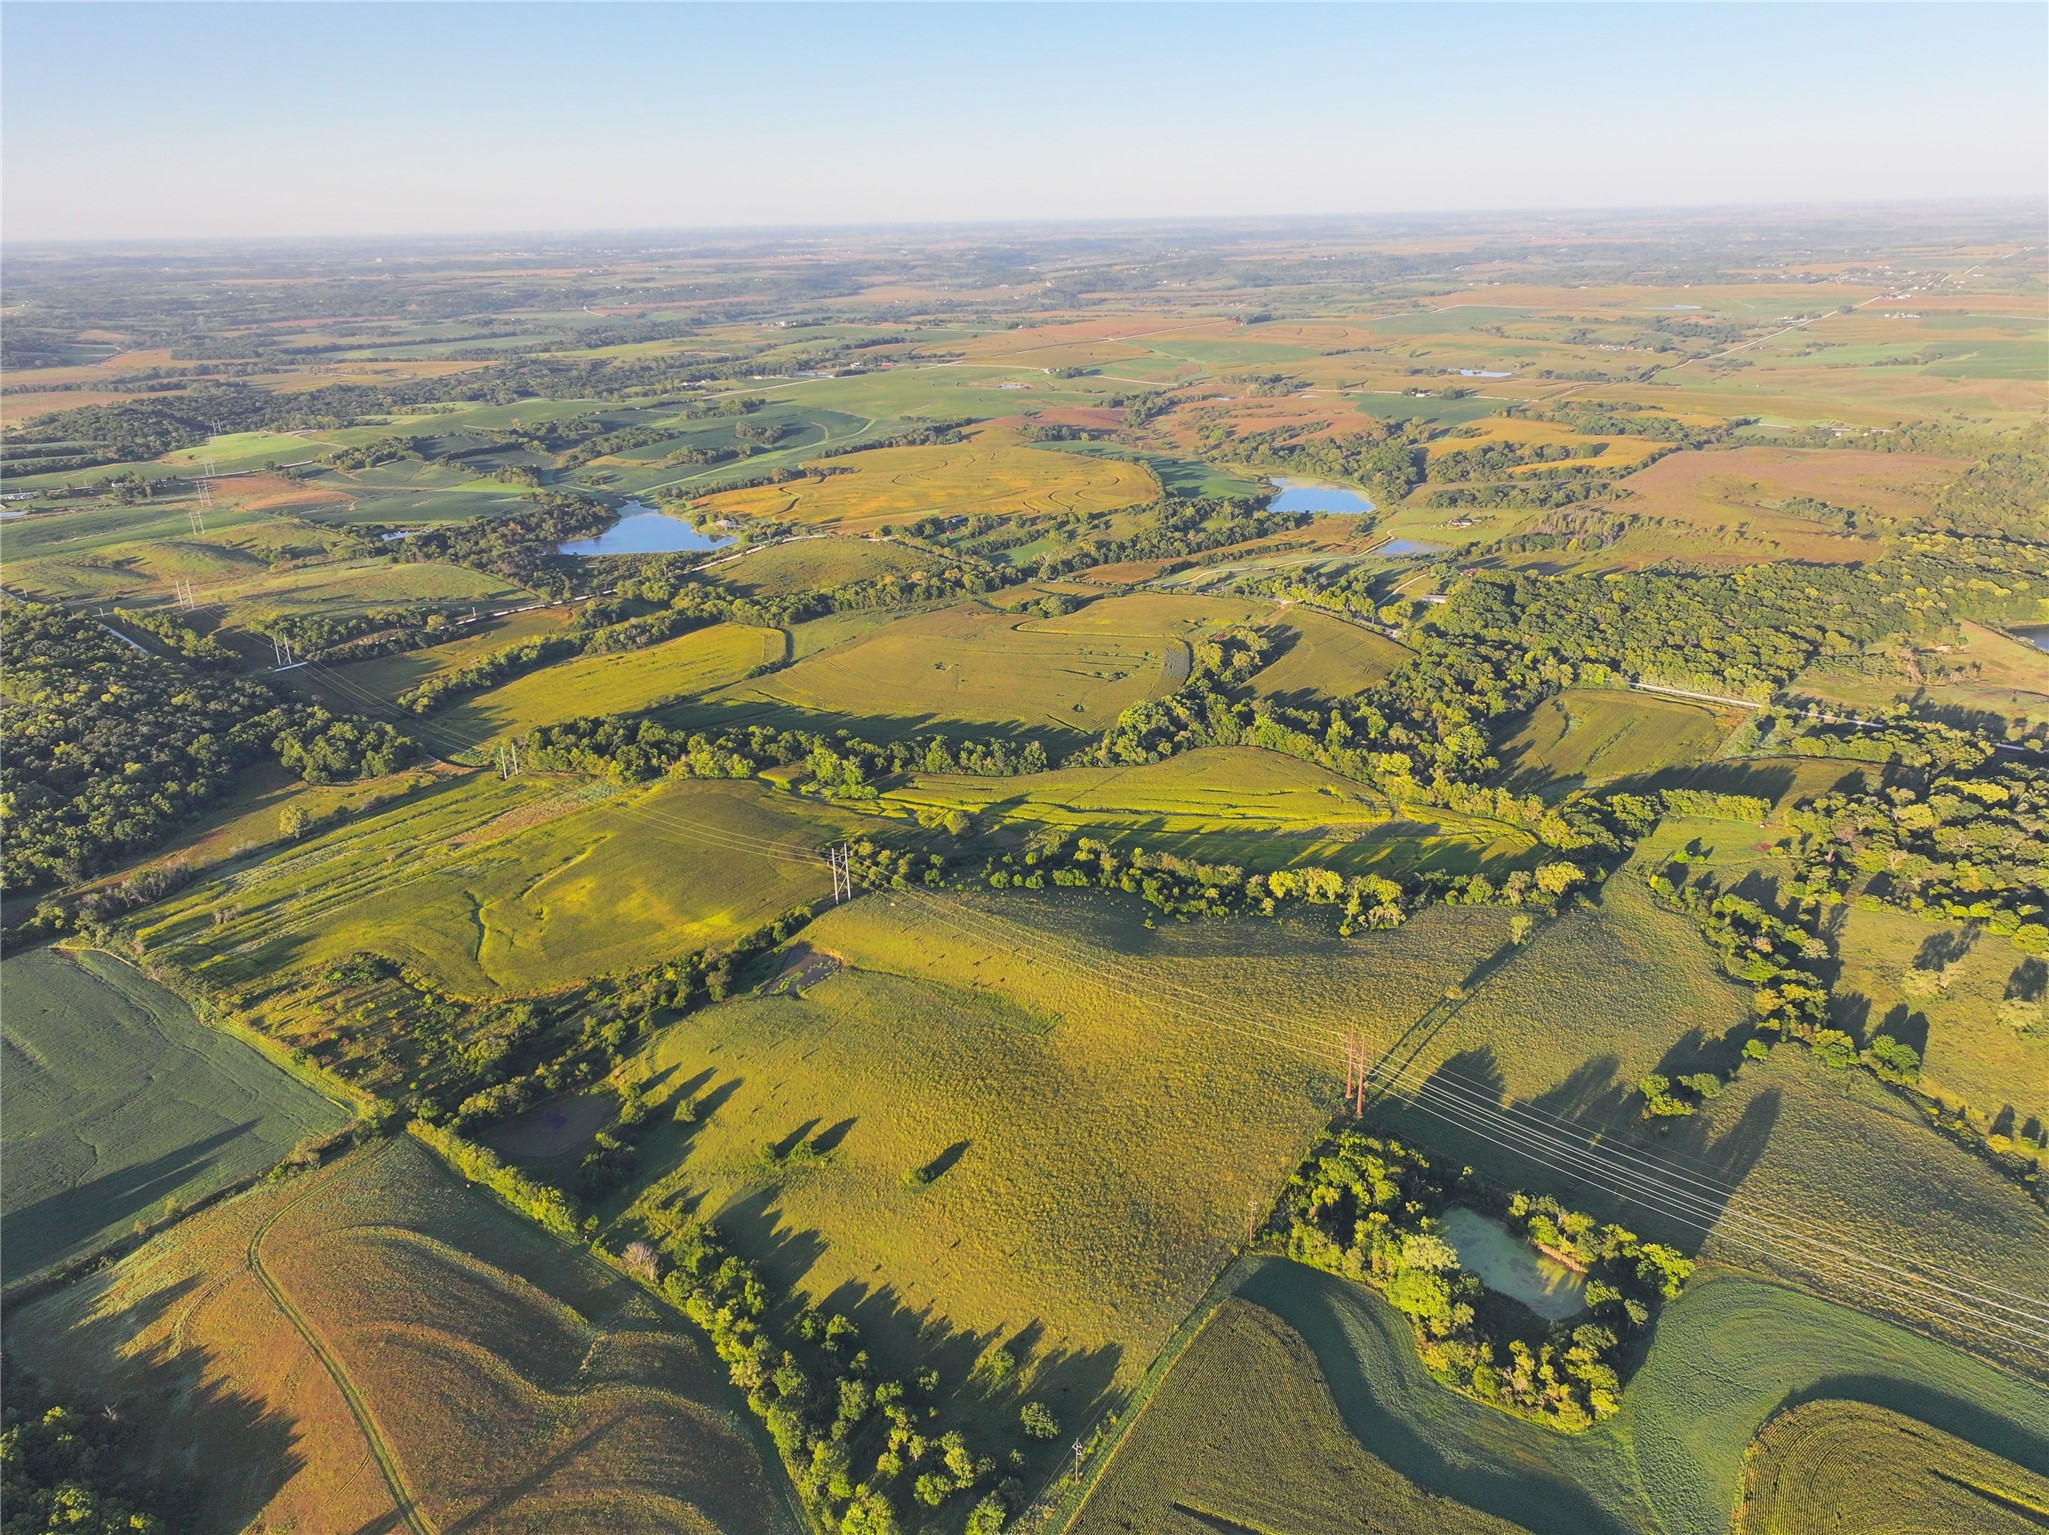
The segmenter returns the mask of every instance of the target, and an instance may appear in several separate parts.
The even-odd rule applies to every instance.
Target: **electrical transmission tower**
[[[288,638],[273,635],[274,659],[274,670],[283,670],[302,664],[295,659],[291,642]]]
[[[176,595],[181,609],[189,610],[197,604],[191,580],[187,578],[179,578],[175,584]]]
[[[827,846],[828,862],[833,874],[835,905],[845,899],[850,899],[853,893],[852,886],[850,860],[851,850],[848,844],[843,843]]]
[[[1354,1118],[1363,1118],[1365,1093],[1370,1070],[1370,1065],[1366,1043],[1356,1026],[1348,1026],[1345,1045],[1346,1100]]]

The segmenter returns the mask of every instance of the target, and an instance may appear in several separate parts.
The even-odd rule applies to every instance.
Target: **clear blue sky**
[[[544,230],[1626,206],[2042,195],[2049,186],[2049,9],[2039,4],[1246,5],[10,4],[0,11],[1,232],[8,240]]]

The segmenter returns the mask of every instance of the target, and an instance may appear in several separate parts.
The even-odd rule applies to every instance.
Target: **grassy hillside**
[[[1733,713],[1637,693],[1590,689],[1569,689],[1541,703],[1515,732],[1502,741],[1496,751],[1510,782],[1518,787],[1556,791],[1693,765],[1712,757],[1735,724]]]
[[[72,1253],[126,1234],[131,1223],[153,1219],[278,1161],[300,1138],[324,1134],[347,1124],[348,1114],[272,1065],[251,1047],[200,1023],[184,1002],[113,956],[43,948],[12,955],[0,963],[4,1000],[5,1073],[0,1073],[0,1116],[5,1126],[4,1276],[9,1282]]]
[[[1068,1420],[1143,1369],[1244,1231],[1249,1201],[1263,1208],[1330,1110],[1336,1065],[1319,1036],[1289,1043],[1290,1022],[1327,1026],[1364,1011],[1406,1016],[1464,975],[1500,942],[1505,920],[1496,911],[1437,909],[1396,930],[1349,942],[1269,923],[1144,929],[1135,902],[1007,900],[963,904],[909,896],[866,898],[828,913],[806,933],[810,946],[844,966],[789,993],[739,999],[691,1016],[658,1034],[621,1073],[663,1097],[687,1089],[705,1105],[697,1125],[641,1132],[643,1185],[652,1197],[683,1189],[741,1250],[816,1301],[855,1318],[880,1359],[936,1361],[952,1388],[987,1345],[1022,1337],[1028,1362],[1023,1390],[1043,1393]],[[1182,1016],[1170,999],[1145,1003],[1148,976],[1219,999],[1246,1021],[1242,1029]],[[810,1141],[823,1149],[790,1161],[763,1157]]]
[[[1799,1406],[1768,1424],[1750,1453],[1739,1525],[1743,1535],[1806,1535],[1810,1531],[1884,1529],[1940,1535],[2026,1535],[2049,1523],[2049,1480],[1900,1414],[1863,1403],[1820,1400]]]
[[[1409,658],[1405,647],[1373,631],[1298,604],[1268,626],[1279,656],[1251,679],[1248,685],[1256,693],[1287,698],[1345,698],[1383,679]]]
[[[426,1151],[401,1138],[233,1200],[166,1232],[108,1271],[9,1311],[7,1346],[30,1369],[88,1400],[129,1398],[139,1459],[175,1483],[197,1484],[192,1529],[205,1535],[249,1528],[511,1532],[592,1529],[779,1535],[800,1529],[717,1366],[635,1287],[448,1175]]]

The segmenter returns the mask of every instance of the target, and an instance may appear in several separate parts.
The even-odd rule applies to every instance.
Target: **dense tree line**
[[[6,698],[0,714],[10,748],[0,763],[0,802],[9,823],[4,870],[9,890],[31,889],[100,872],[124,856],[159,844],[180,822],[231,789],[237,769],[268,754],[311,783],[382,774],[410,759],[414,743],[385,725],[334,716],[316,707],[283,704],[267,685],[139,651],[93,622],[41,604],[9,602],[0,607],[0,652],[6,659]]]
[[[614,511],[583,497],[540,494],[533,506],[506,515],[479,517],[455,525],[422,529],[400,543],[395,557],[404,562],[446,561],[494,574],[526,588],[558,597],[568,595],[575,584],[557,556],[557,546],[563,541],[596,535],[617,519]]]
[[[1468,1174],[1443,1178],[1417,1151],[1349,1128],[1338,1128],[1321,1140],[1291,1179],[1280,1205],[1281,1237],[1290,1258],[1375,1287],[1411,1324],[1419,1357],[1434,1378],[1488,1404],[1567,1432],[1581,1432],[1619,1412],[1622,1375],[1632,1358],[1634,1342],[1653,1322],[1660,1305],[1680,1294],[1694,1267],[1680,1252],[1537,1195],[1497,1196]],[[1483,1285],[1461,1267],[1458,1252],[1442,1233],[1442,1216],[1456,1203],[1504,1218],[1528,1243],[1584,1272],[1588,1320],[1552,1323],[1536,1346],[1501,1329],[1497,1308],[1481,1305]]]

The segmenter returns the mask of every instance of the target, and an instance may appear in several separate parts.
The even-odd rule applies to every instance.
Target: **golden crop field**
[[[1019,515],[1107,511],[1151,500],[1160,493],[1157,481],[1142,464],[1013,446],[973,442],[947,446],[878,449],[825,461],[836,472],[824,479],[729,492],[700,501],[701,512],[712,517],[733,513],[855,533],[927,518],[990,514]]]

